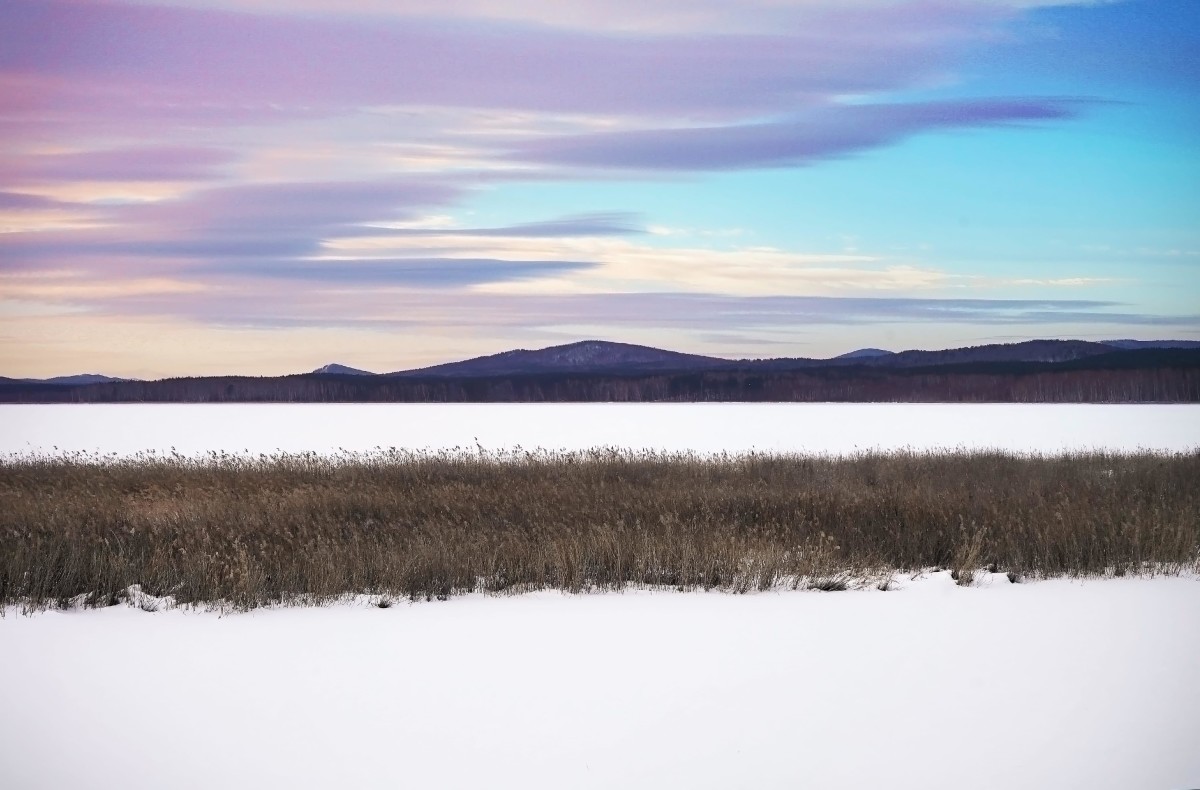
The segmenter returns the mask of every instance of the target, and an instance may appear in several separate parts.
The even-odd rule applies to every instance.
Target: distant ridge
[[[660,402],[917,402],[1200,403],[1200,349],[1142,348],[1123,350],[1101,344],[1041,342],[935,352],[917,351],[884,356],[833,360],[720,360],[659,352],[645,347],[571,346],[537,352],[521,351],[473,362],[475,367],[454,365],[446,374],[378,375],[306,374],[270,377],[237,376],[176,378],[156,381],[125,381],[70,385],[0,380],[0,401],[12,403],[315,403]],[[480,363],[498,369],[516,372],[492,374],[480,371]]]
[[[1031,340],[1009,344],[994,344],[943,350],[910,350],[868,360],[872,364],[884,367],[921,367],[954,364],[990,362],[1038,362],[1049,363],[1064,362],[1114,352],[1114,347],[1103,343],[1075,340]]]
[[[859,359],[889,356],[896,352],[875,348],[862,348],[836,356],[832,359]]]
[[[596,340],[588,340],[535,350],[521,349],[423,368],[385,374],[390,377],[472,378],[560,373],[633,373],[732,370],[788,371],[824,367],[863,366],[885,368],[918,368],[979,363],[1060,363],[1127,350],[1116,345],[1080,340],[1037,340],[940,350],[911,350],[896,352],[875,348],[862,348],[830,359],[788,358],[737,360],[674,352],[645,346]],[[1144,341],[1147,349],[1187,348],[1190,341]]]
[[[75,386],[102,383],[107,383],[129,381],[135,381],[135,379],[112,377],[99,374],[78,374],[74,375],[61,376],[44,379],[25,378],[19,381],[40,384],[65,385]]]
[[[520,349],[420,369],[380,375],[332,362],[312,372],[280,376],[200,376],[141,381],[89,373],[42,380],[0,378],[0,401],[9,403],[248,402],[522,402],[685,401],[1013,402],[1200,402],[1200,341],[1131,341],[1035,340],[940,350],[910,350],[894,353],[867,347],[833,358],[725,359],[602,340],[588,340],[534,350]]]
[[[370,376],[378,374],[367,371],[335,363],[330,363],[312,371],[311,374],[316,375],[340,375]]]
[[[1200,348],[1200,341],[1174,340],[1156,340],[1146,341],[1126,339],[1112,340],[1101,341],[1105,345],[1125,350],[1129,350],[1145,348],[1172,349],[1189,349]]]
[[[729,360],[663,350],[645,346],[597,340],[588,340],[536,350],[519,349],[462,361],[388,374],[394,376],[473,377],[514,375],[555,372],[637,372],[691,370],[709,369],[730,364]]]

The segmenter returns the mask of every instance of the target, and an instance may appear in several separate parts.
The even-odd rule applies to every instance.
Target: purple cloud
[[[0,164],[0,182],[22,186],[52,182],[103,181],[187,181],[208,179],[218,173],[221,167],[234,161],[237,155],[232,151],[208,147],[158,146],[137,147],[27,156]]]
[[[401,286],[417,288],[453,288],[486,283],[509,282],[577,271],[594,267],[591,263],[567,261],[527,261],[485,258],[458,258],[432,257],[336,261],[274,261],[258,260],[224,263],[197,268],[193,273],[198,277],[209,279],[226,276],[270,279],[354,286]]]
[[[0,72],[18,85],[0,98],[0,110],[42,109],[49,119],[78,107],[99,114],[157,115],[170,108],[188,116],[206,112],[215,118],[255,112],[267,118],[293,107],[308,111],[376,105],[454,106],[658,116],[736,117],[795,108],[827,95],[900,88],[939,72],[954,48],[972,40],[997,19],[996,11],[975,3],[892,6],[872,10],[810,11],[785,33],[766,35],[631,36],[411,18],[374,19],[370,22],[276,16],[72,0],[6,0],[0,35]],[[37,89],[19,90],[23,80],[37,80]]]
[[[190,294],[150,294],[100,298],[86,302],[89,309],[121,315],[170,316],[209,324],[255,327],[327,327],[389,329],[453,326],[485,332],[535,332],[565,325],[585,325],[706,332],[729,332],[802,327],[910,323],[994,326],[1082,325],[1091,324],[1193,328],[1200,319],[1197,315],[1167,315],[1132,312],[1119,302],[1092,300],[969,299],[886,297],[742,297],[717,294],[615,293],[558,296],[481,294],[444,289],[454,278],[453,272],[424,283],[417,279],[392,283],[433,289],[409,294],[393,291],[345,293],[312,288],[309,281],[282,277],[269,296],[226,279],[214,290]],[[428,261],[430,267],[441,267],[447,261]],[[554,265],[546,262],[526,262],[532,266]]]
[[[428,208],[453,204],[467,192],[462,187],[437,181],[410,178],[375,181],[314,182],[249,184],[203,190],[181,199],[133,207],[123,213],[123,219],[127,222],[170,231],[241,238],[275,237],[281,234],[297,234],[307,237],[322,237],[337,229],[371,221],[399,221],[413,218]]]
[[[644,170],[722,170],[758,167],[796,166],[887,145],[921,132],[939,129],[968,128],[1071,118],[1085,99],[1008,99],[902,104],[857,105],[831,105],[786,122],[633,131],[544,138],[525,142],[509,155],[515,160],[557,165]]]
[[[141,271],[169,272],[175,261],[264,258],[297,260],[320,253],[324,241],[344,235],[362,235],[359,224],[371,221],[399,221],[411,219],[427,209],[454,203],[465,193],[462,187],[417,179],[387,181],[253,184],[200,190],[181,198],[147,204],[89,207],[103,223],[102,227],[0,234],[0,266],[9,271],[39,269],[51,264],[61,270],[94,270],[118,259]]]
[[[440,289],[551,276],[590,268],[596,264],[578,261],[534,261],[473,257],[415,257],[321,260],[326,241],[349,237],[451,234],[477,236],[544,238],[556,236],[609,235],[636,232],[629,214],[614,213],[585,215],[504,227],[437,230],[373,228],[361,225],[370,221],[398,221],[412,218],[416,212],[457,200],[464,193],[461,187],[417,179],[374,182],[295,183],[246,185],[202,190],[180,199],[145,205],[110,206],[102,209],[103,227],[0,234],[0,268],[10,271],[45,271],[49,266],[85,278],[151,276],[242,290],[247,279],[336,284],[352,287],[399,286]]]
[[[62,268],[90,270],[116,259],[143,261],[136,266],[143,272],[176,273],[172,260],[240,262],[211,270],[322,280],[341,273],[349,284],[385,271],[384,261],[362,270],[303,260],[321,253],[324,242],[341,238],[447,236],[514,238],[542,238],[625,235],[645,232],[635,224],[636,215],[618,212],[589,214],[492,228],[447,228],[443,229],[368,227],[362,222],[411,220],[417,211],[444,205],[462,196],[461,188],[431,181],[272,184],[208,189],[177,200],[145,205],[93,207],[94,214],[106,223],[104,227],[0,234],[0,269],[42,269],[49,261]],[[517,261],[495,261],[507,265],[505,280],[541,273],[572,271],[591,265],[577,262],[558,262],[558,268]],[[0,209],[8,202],[17,207],[76,206],[18,194],[0,193]],[[406,272],[416,272],[423,260],[403,259],[392,279],[402,279]],[[465,271],[464,258],[445,258],[451,262],[446,271]],[[285,264],[294,267],[294,274],[284,275]],[[482,271],[483,262],[473,259],[475,270]],[[483,281],[463,275],[463,283]]]
[[[597,212],[549,220],[496,227],[470,228],[447,227],[441,228],[398,228],[364,227],[345,231],[340,236],[440,237],[445,236],[498,238],[558,238],[588,236],[620,236],[646,233],[644,226],[639,223],[637,214],[626,212]]]
[[[0,191],[0,210],[13,211],[18,211],[69,208],[75,204],[65,203],[43,196],[14,192]]]

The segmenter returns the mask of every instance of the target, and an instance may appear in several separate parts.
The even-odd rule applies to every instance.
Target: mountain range
[[[919,368],[980,363],[1026,362],[1031,363],[1060,363],[1122,351],[1156,349],[1200,349],[1200,341],[1173,340],[1143,341],[1122,340],[1097,342],[1073,340],[1033,340],[1008,344],[994,344],[943,350],[911,350],[896,352],[875,348],[864,348],[829,359],[799,358],[731,359],[688,354],[631,344],[591,340],[534,350],[519,349],[445,364],[378,375],[393,377],[421,377],[476,378],[560,373],[623,374],[733,370],[783,371],[833,367]]]
[[[44,379],[27,378],[15,379],[0,377],[0,383],[21,383],[75,386],[126,381],[134,381],[138,379],[119,378],[98,374],[90,373],[60,376]]]
[[[876,348],[862,348],[828,359],[799,358],[731,359],[690,354],[631,344],[596,340],[588,340],[534,350],[518,349],[450,363],[380,374],[336,363],[327,364],[301,376],[430,379],[465,379],[560,374],[599,374],[622,375],[716,371],[794,371],[830,368],[918,369],[993,363],[1063,363],[1116,353],[1168,349],[1200,349],[1200,341],[1178,340],[1113,340],[1096,342],[1076,340],[1037,340],[939,350],[910,350],[894,352]],[[83,374],[42,379],[16,379],[0,377],[0,387],[9,388],[25,385],[48,385],[58,387],[77,387],[97,384],[138,381],[95,374]]]

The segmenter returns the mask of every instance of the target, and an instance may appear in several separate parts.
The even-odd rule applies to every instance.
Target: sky
[[[0,4],[0,376],[37,377],[92,372],[131,377],[298,373],[333,361],[385,373],[511,349],[604,339],[734,358],[833,356],[859,347],[944,348],[1037,338],[1200,339],[1200,2],[1193,0],[1050,3],[1033,0],[135,0],[3,0]]]

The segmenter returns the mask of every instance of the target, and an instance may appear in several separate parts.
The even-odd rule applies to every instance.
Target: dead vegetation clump
[[[89,456],[23,457],[0,461],[0,602],[38,607],[65,605],[83,595],[90,606],[111,603],[133,584],[149,596],[172,596],[177,603],[215,602],[244,609],[279,602],[316,602],[355,593],[430,601],[469,591],[500,593],[550,588],[571,591],[618,589],[630,585],[746,592],[785,588],[840,590],[855,585],[887,588],[891,573],[938,567],[951,569],[961,585],[985,567],[1013,578],[1195,570],[1200,553],[1200,452],[1174,455],[1096,453],[1041,457],[985,452],[863,454],[842,458],[768,455],[702,456],[602,449],[581,453],[381,452],[330,457],[309,454],[247,457],[215,453],[203,458],[145,455],[131,459]]]

